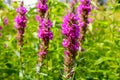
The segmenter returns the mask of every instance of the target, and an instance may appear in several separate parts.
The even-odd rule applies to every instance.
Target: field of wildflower
[[[3,0],[0,0],[0,80],[120,80],[120,0],[71,0],[70,2],[66,0],[65,1],[53,0],[38,0],[34,7],[25,6],[24,1],[13,1],[10,6],[6,5]]]

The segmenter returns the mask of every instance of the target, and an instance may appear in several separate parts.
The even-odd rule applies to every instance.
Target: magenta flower
[[[42,46],[47,46],[48,47],[49,40],[52,40],[53,37],[53,34],[52,31],[50,30],[52,26],[52,22],[49,19],[41,19],[40,21],[41,21],[39,25],[38,37],[42,39],[43,42],[44,42],[44,45],[43,44],[41,44]],[[47,54],[47,52],[46,49],[44,50],[44,47],[40,47],[40,52],[39,52],[39,55],[43,56]],[[46,54],[42,54],[42,53],[46,53]],[[43,49],[42,48],[43,48]],[[41,50],[42,49],[42,50]],[[43,51],[42,50],[43,50]],[[42,51],[42,52],[41,51]]]
[[[2,30],[2,26],[0,26],[0,32]],[[0,38],[2,35],[2,33],[0,33]]]
[[[88,16],[91,10],[90,4],[90,0],[80,0],[81,2],[80,6],[78,7],[77,12],[78,16],[82,19],[81,20],[79,24],[80,24],[80,27],[84,27],[85,26],[86,28],[86,24],[88,24],[90,22]]]
[[[45,16],[44,15],[48,9],[48,5],[46,4],[47,2],[47,0],[39,0],[37,6],[38,11],[41,15]]]
[[[39,55],[46,55],[48,53],[44,51],[42,52],[43,51],[39,52]]]
[[[21,6],[20,7],[16,9],[16,12],[22,15],[25,15],[27,11],[25,7]]]
[[[4,18],[3,23],[4,25],[8,25],[8,18]]]
[[[15,19],[14,21],[16,22],[15,25],[16,30],[17,28],[17,32],[18,34],[17,35],[18,45],[23,46],[23,39],[24,29],[26,26],[27,20],[26,16],[25,16],[27,11],[25,7],[23,7],[23,2],[21,2],[21,6],[20,7],[16,9],[16,11],[18,14]]]
[[[68,48],[66,47],[70,46],[70,39],[63,39],[62,45],[64,46],[62,47]]]
[[[24,28],[26,27],[27,20],[26,17],[21,15],[17,15],[15,19],[16,24],[15,27],[16,28],[21,28],[19,27]]]
[[[62,44],[65,49],[64,54],[65,54],[64,59],[64,65],[65,65],[64,69],[64,73],[68,74],[64,76],[66,77],[64,78],[68,78],[72,77],[73,73],[73,68],[76,55],[76,54],[79,49],[79,43],[78,39],[79,41],[80,32],[80,28],[78,24],[79,20],[78,16],[72,12],[70,13],[68,13],[64,18],[62,26],[62,34],[63,34],[65,38],[63,40]]]
[[[80,5],[77,9],[77,15],[79,16],[80,20],[79,21],[79,25],[81,29],[81,33],[82,35],[80,37],[81,44],[85,39],[85,36],[87,29],[89,23],[91,22],[89,18],[88,19],[91,9],[90,4],[90,0],[80,0],[81,4]]]
[[[53,37],[53,33],[51,31],[45,30],[41,28],[40,28],[38,33],[38,37],[44,39],[46,38],[47,39],[51,40]]]
[[[2,30],[2,26],[0,26],[0,30]]]
[[[40,51],[38,55],[39,57],[39,63],[43,63],[42,62],[44,58],[48,53],[49,41],[52,40],[53,36],[53,34],[51,30],[51,28],[53,25],[49,18],[48,13],[48,9],[47,0],[38,0],[37,7],[39,15],[36,16],[37,23],[38,21],[39,23],[38,38],[40,38],[42,42],[41,41],[40,47]]]
[[[40,16],[36,15],[38,16],[35,17],[37,22],[41,23],[42,19],[41,20]]]
[[[69,48],[67,49],[74,51],[72,52],[76,52],[78,50],[79,46],[78,40],[80,35],[80,29],[77,23],[79,22],[76,22],[80,19],[77,17],[78,16],[73,13],[69,13],[68,15],[64,17],[64,21],[62,25],[62,33],[65,37],[65,39],[64,39],[62,44],[64,45],[62,46]]]
[[[51,40],[53,38],[53,34],[50,30],[50,29],[52,26],[52,22],[48,19],[43,19],[42,18],[41,23],[39,26],[38,37],[44,40],[47,39]]]

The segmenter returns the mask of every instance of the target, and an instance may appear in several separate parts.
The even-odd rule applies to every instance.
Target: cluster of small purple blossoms
[[[91,9],[90,4],[90,0],[80,0],[81,3],[77,10],[77,15],[79,16],[80,20],[79,21],[79,25],[82,31],[81,32],[82,35],[81,36],[80,40],[83,41],[84,41],[84,37],[86,33],[88,24],[90,23],[90,19],[88,17],[90,13]]]
[[[41,24],[39,26],[38,37],[42,39],[42,41],[44,44],[40,46],[40,50],[39,55],[43,56],[42,55],[44,56],[45,55],[47,54],[47,49],[44,48],[43,49],[43,45],[45,47],[46,45],[46,48],[48,48],[49,42],[49,40],[52,40],[53,36],[53,34],[51,30],[50,29],[52,26],[52,22],[51,21],[47,19],[43,19],[41,22]]]
[[[44,19],[41,21],[41,23],[39,27],[38,37],[42,39],[43,39],[43,42],[46,38],[47,39],[51,40],[53,38],[53,34],[50,30],[50,29],[52,26],[52,22],[50,20]]]
[[[0,26],[0,32],[2,30],[2,26]],[[2,36],[2,33],[0,33],[0,36]]]
[[[72,68],[73,68],[76,55],[76,54],[79,49],[79,40],[78,42],[80,34],[80,29],[78,23],[79,18],[78,17],[77,15],[71,12],[72,13],[68,13],[64,18],[64,20],[62,26],[62,34],[63,34],[65,38],[63,40],[62,45],[63,45],[65,49],[64,54],[65,54],[64,59],[64,63],[65,67],[64,70],[65,74],[67,72],[68,76],[67,74],[65,78],[69,78],[72,77],[73,73],[74,72]]]
[[[39,23],[38,37],[41,38],[42,41],[40,45],[40,51],[38,55],[39,57],[39,62],[42,62],[45,56],[48,52],[49,40],[52,40],[53,36],[53,34],[51,30],[52,24],[52,23],[48,17],[50,16],[47,15],[47,18],[45,15],[48,14],[48,9],[47,0],[38,0],[37,8],[39,13],[38,17],[37,15],[36,18],[36,19]]]
[[[84,27],[87,22],[88,25],[89,21],[88,16],[91,10],[90,4],[90,0],[80,0],[81,3],[77,10],[77,13],[80,18],[81,18],[80,25],[81,23],[80,27]]]
[[[39,13],[40,13],[40,16],[43,17],[48,9],[47,0],[38,0],[37,8]]]
[[[23,2],[21,2],[21,6],[20,7],[16,9],[17,14],[18,13],[15,19],[16,24],[15,22],[15,28],[16,28],[18,33],[17,34],[18,45],[23,46],[23,40],[24,28],[26,27],[27,19],[25,15],[27,12],[26,8],[24,7],[23,6]]]
[[[65,40],[64,38],[62,43],[65,48],[67,48],[68,51],[69,49],[70,53],[73,52],[77,52],[79,48],[79,44],[78,40],[80,35],[80,29],[78,25],[78,22],[76,22],[80,19],[73,13],[67,13],[69,14],[64,17],[64,21],[62,25],[62,33],[65,37]]]

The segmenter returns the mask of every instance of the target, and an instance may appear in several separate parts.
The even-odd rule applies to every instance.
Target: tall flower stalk
[[[17,30],[17,37],[16,35],[17,40],[17,44],[19,48],[20,55],[22,55],[23,39],[24,41],[23,37],[24,39],[24,34],[27,21],[26,15],[25,17],[27,11],[25,7],[23,7],[23,2],[22,0],[20,7],[16,9],[17,15],[15,19],[15,27]],[[23,66],[22,56],[20,56],[20,76],[23,76],[23,69],[22,64]]]
[[[48,9],[47,0],[38,0],[37,8],[39,13],[38,17],[37,15],[36,18],[36,19],[39,23],[38,38],[42,39],[41,40],[40,49],[38,56],[38,64],[39,70],[38,70],[40,74],[40,69],[42,65],[43,61],[48,53],[49,41],[52,40],[53,36],[53,34],[51,30],[52,24],[52,23],[49,18],[48,11]]]
[[[81,34],[80,39],[81,45],[83,43],[85,39],[85,35],[87,30],[88,25],[90,21],[88,20],[91,20],[87,17],[89,17],[89,14],[91,10],[90,4],[90,0],[80,0],[81,3],[77,10],[77,13],[80,19],[79,24],[79,25],[81,29]]]
[[[79,49],[79,40],[80,32],[80,28],[78,24],[79,19],[77,15],[76,15],[74,10],[76,9],[74,7],[75,3],[73,3],[74,1],[71,3],[72,8],[71,10],[64,18],[62,26],[62,33],[64,36],[64,38],[62,44],[65,49],[64,54],[64,77],[67,79],[69,79],[73,77],[74,69],[75,62],[75,58],[77,54],[77,52]]]
[[[23,3],[22,1],[20,7],[16,9],[17,14],[18,13],[15,19],[16,25],[15,23],[15,27],[17,30],[17,42],[18,46],[21,46],[22,48],[23,44],[23,39],[24,35],[23,37],[25,28],[26,27],[27,19],[25,15],[27,11],[25,7],[23,7]]]
[[[2,30],[2,26],[0,26],[0,32]],[[0,33],[0,38],[2,35],[2,33]]]

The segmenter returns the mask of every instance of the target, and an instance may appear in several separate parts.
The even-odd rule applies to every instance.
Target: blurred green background
[[[120,80],[120,0],[109,0],[104,4],[99,4],[100,2],[96,0],[91,0],[91,4],[92,10],[90,17],[93,21],[89,24],[89,27],[86,35],[86,39],[83,45],[81,46],[86,50],[83,52],[78,52],[79,55],[76,58],[76,64],[74,70],[75,68],[74,79],[72,80]],[[21,55],[20,54],[17,47],[17,40],[15,39],[17,32],[15,28],[14,27],[14,19],[16,14],[15,10],[19,5],[19,0],[18,2],[16,1],[7,6],[3,1],[4,0],[0,0],[0,25],[3,29],[0,32],[3,36],[0,36],[0,80],[19,80],[19,60],[20,56],[22,56],[23,61],[23,65],[24,75],[23,80],[37,80],[38,77],[36,71],[36,67],[38,59],[39,45],[39,40],[37,36],[38,26],[38,24],[34,17],[38,14],[36,11],[36,7],[28,8],[27,19],[28,19],[27,26],[25,29],[23,50]],[[70,9],[69,4],[62,1],[54,0],[48,0],[50,16],[51,21],[52,19],[53,25],[52,30],[54,34],[54,38],[50,41],[49,52],[48,56],[45,60],[45,67],[44,65],[40,74],[41,76],[41,80],[62,80],[63,70],[64,48],[63,48],[61,43],[62,43],[63,36],[61,34],[61,26],[63,18],[69,9]],[[9,21],[8,20],[8,25],[3,25],[3,20],[6,16],[7,17]],[[78,3],[76,6],[80,5]]]

